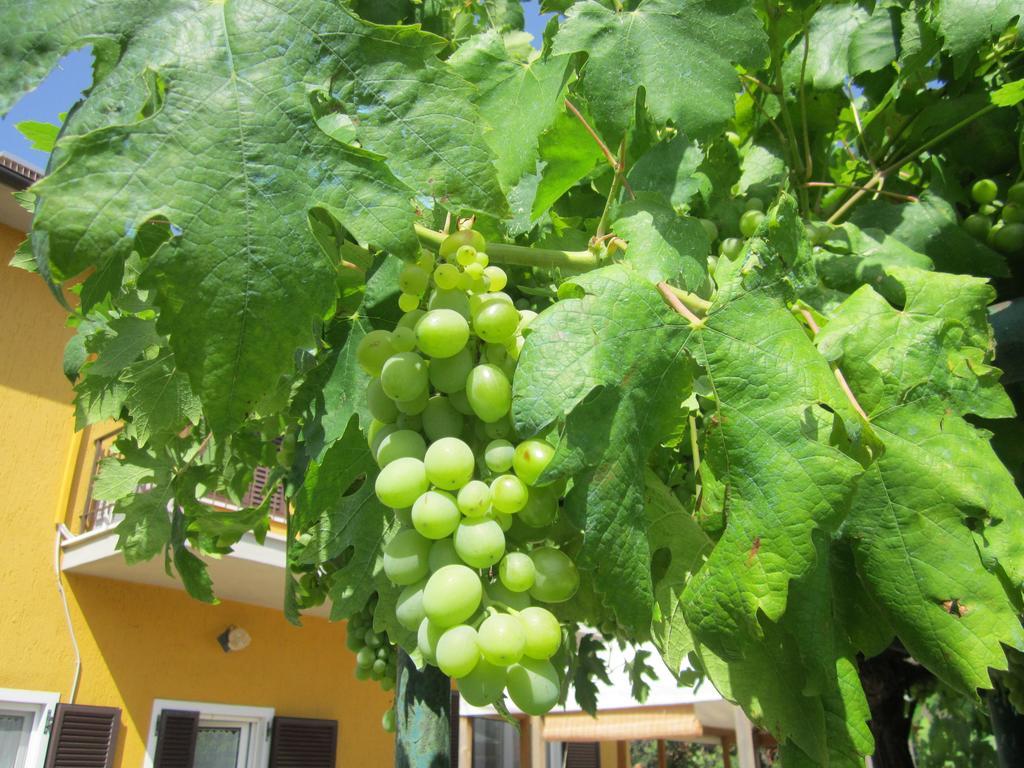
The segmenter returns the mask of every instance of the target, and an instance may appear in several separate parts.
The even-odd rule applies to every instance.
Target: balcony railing
[[[80,517],[80,533],[108,528],[119,522],[119,516],[115,512],[115,502],[94,498],[93,489],[103,458],[118,456],[115,443],[119,430],[115,430],[93,440],[93,456],[88,493],[84,509]],[[206,506],[226,511],[235,511],[244,507],[253,507],[263,503],[271,471],[268,467],[259,466],[254,469],[253,480],[239,504],[234,503],[226,496],[216,493],[209,493],[200,499]],[[283,486],[277,485],[269,502],[270,520],[283,525],[287,524],[288,508]],[[145,493],[154,488],[153,484],[140,484],[135,489],[135,493]]]

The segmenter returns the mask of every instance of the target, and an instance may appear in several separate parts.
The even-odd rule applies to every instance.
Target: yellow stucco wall
[[[181,591],[75,575],[65,580],[74,625],[82,653],[82,677],[76,703],[122,707],[123,714],[116,766],[134,768],[142,765],[153,700],[163,698],[273,707],[281,715],[338,719],[340,767],[387,766],[393,761],[393,740],[380,729],[380,719],[391,698],[373,684],[354,680],[354,656],[344,648],[345,626],[310,617],[300,629],[287,624],[279,611],[234,603],[207,606],[191,600]],[[67,702],[74,670],[72,648],[56,586],[53,564],[56,519],[73,519],[79,510],[66,499],[68,469],[88,465],[89,440],[74,440],[70,386],[61,373],[62,350],[71,333],[63,326],[63,313],[39,278],[6,266],[22,235],[0,224],[0,434],[0,687],[59,692]],[[225,655],[214,638],[230,623],[246,628],[254,639],[247,650]],[[82,471],[71,492],[81,500]]]

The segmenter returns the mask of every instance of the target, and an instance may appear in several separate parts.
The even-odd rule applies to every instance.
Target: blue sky
[[[41,169],[45,168],[48,155],[33,149],[15,127],[17,123],[28,120],[56,123],[60,114],[70,109],[91,82],[91,55],[88,49],[82,49],[65,56],[45,80],[33,91],[22,98],[7,115],[0,118],[0,151],[8,153]],[[539,15],[539,0],[527,0],[524,4],[526,15],[526,29],[533,34],[538,45],[548,18]]]

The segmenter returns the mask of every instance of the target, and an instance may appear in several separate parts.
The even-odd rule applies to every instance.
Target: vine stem
[[[612,207],[618,195],[621,185],[625,180],[622,170],[624,167],[625,143],[625,138],[623,138],[620,144],[619,153],[619,159],[616,166],[617,170],[612,180],[604,209],[601,217],[596,229],[595,238],[599,240],[605,236],[609,222]]]
[[[658,290],[667,304],[679,314],[689,321],[692,327],[697,328],[703,328],[706,322],[684,304],[676,293],[672,286],[665,282],[660,282],[656,285]]]
[[[679,298],[682,303],[694,312],[701,315],[706,315],[713,303],[694,294],[668,284],[669,289]]]
[[[828,218],[827,223],[833,224],[841,218],[866,194],[870,193],[873,188],[882,184],[886,178],[922,153],[944,140],[979,118],[998,108],[996,104],[989,104],[977,112],[958,122],[892,163],[879,170],[838,209]]]
[[[601,266],[601,261],[597,254],[587,251],[566,251],[528,247],[511,244],[489,243],[487,247],[487,253],[492,262],[500,264],[530,267],[555,268],[574,273],[584,272]],[[416,224],[415,229],[422,245],[436,250],[447,235]]]
[[[624,174],[624,159],[621,153],[619,158],[616,157],[579,110],[569,99],[564,99],[564,103],[567,108],[578,120],[597,144],[612,168],[620,178],[621,183],[629,195],[631,199],[635,199],[635,194]]]
[[[699,471],[701,462],[698,437],[697,436],[697,430],[696,419],[694,415],[690,413],[688,420],[690,435],[691,449],[693,460],[693,470],[695,479],[699,479]]]
[[[827,182],[808,182],[803,185],[810,188],[834,188],[871,191],[862,186]],[[897,193],[880,189],[876,189],[875,193],[907,202],[919,202],[919,197],[913,195],[909,195]]]
[[[841,370],[834,362],[828,363],[832,369],[836,379],[847,398],[856,411],[866,422],[870,421],[869,417],[860,405]],[[820,328],[809,311],[804,308],[799,310],[807,325],[816,337],[820,331]]]

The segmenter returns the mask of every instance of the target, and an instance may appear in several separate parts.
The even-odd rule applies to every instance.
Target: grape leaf
[[[143,443],[157,436],[170,437],[178,433],[187,426],[199,423],[202,413],[201,403],[192,391],[188,378],[177,368],[173,353],[165,349],[158,357],[133,364],[124,371],[121,378],[128,387],[125,401],[130,417],[130,431]]]
[[[377,469],[356,420],[352,418],[342,438],[328,449],[321,460],[309,463],[302,486],[294,496],[293,528],[306,532],[303,539],[290,548],[289,557],[292,566],[298,570],[330,564],[331,620],[346,618],[361,609],[375,589],[375,574],[381,569],[380,556],[381,548],[393,526],[392,516],[374,495],[373,482]]]
[[[618,210],[618,218],[612,223],[612,231],[629,243],[625,258],[640,275],[651,282],[667,280],[690,292],[705,292],[707,287],[707,256],[710,246],[706,230],[696,218],[679,216],[657,198],[644,198],[622,204]]]
[[[700,567],[712,547],[711,541],[670,490],[649,468],[645,474],[645,491],[644,504],[648,519],[647,533],[653,561],[657,562],[660,552],[668,552],[669,563],[654,585],[654,592],[659,611],[652,625],[651,635],[669,670],[674,674],[678,673],[684,659],[694,648],[691,632],[685,622],[680,598],[688,580]]]
[[[938,0],[935,17],[939,31],[944,40],[946,50],[956,57],[965,57],[976,52],[981,46],[1004,31],[1014,17],[1020,17],[1017,22],[1024,21],[1024,5],[1018,0]]]
[[[710,185],[705,177],[698,175],[697,171],[704,159],[704,155],[699,145],[683,136],[678,136],[670,141],[661,142],[642,155],[636,163],[629,169],[628,176],[631,185],[636,192],[651,192],[660,194],[668,200],[673,207],[685,205],[698,194],[707,197],[711,192]]]
[[[992,418],[1011,416],[1013,411],[997,380],[998,372],[987,365],[991,358],[990,333],[983,309],[995,294],[981,279],[892,267],[888,273],[904,287],[903,309],[895,308],[870,287],[861,288],[839,307],[817,340],[823,353],[842,367],[886,448],[858,484],[844,529],[852,545],[860,575],[908,650],[938,676],[966,693],[989,685],[988,668],[1006,669],[1006,660],[1000,644],[1024,649],[1024,631],[992,561],[1007,575],[1016,594],[1024,578],[1024,539],[1021,516],[1024,503],[1011,477],[988,443],[988,435],[962,418],[971,413]]]
[[[126,259],[141,225],[157,215],[171,222],[173,235],[148,262],[139,284],[155,290],[160,323],[216,430],[232,429],[291,364],[294,348],[310,344],[312,323],[329,311],[334,270],[317,252],[306,221],[308,209],[318,205],[332,212],[355,237],[402,254],[415,252],[411,193],[391,171],[455,205],[494,210],[504,205],[468,96],[472,88],[433,56],[441,41],[417,30],[368,26],[327,0],[305,0],[271,12],[261,0],[209,4],[198,11],[187,3],[153,5],[105,0],[81,9],[65,0],[51,0],[24,7],[7,4],[0,19],[20,33],[5,39],[4,57],[26,63],[3,67],[8,87],[27,84],[21,72],[40,72],[60,51],[91,35],[127,41],[118,61],[104,70],[88,100],[69,118],[56,168],[37,188],[40,198],[33,237],[36,253],[60,279]],[[317,129],[307,90],[319,93],[332,84],[335,99],[359,119],[359,149],[340,144]],[[461,116],[453,123],[436,120],[436,103]],[[192,157],[203,157],[202,177],[196,176]],[[390,166],[364,148],[386,152]]]
[[[634,700],[642,704],[645,703],[650,692],[650,687],[646,679],[657,680],[657,673],[646,660],[651,656],[650,652],[642,649],[636,649],[632,660],[626,664],[631,687],[631,694]]]
[[[559,96],[563,87],[568,58],[558,56],[543,58],[536,51],[530,61],[521,60],[509,52],[503,39],[497,32],[491,31],[472,38],[447,61],[458,73],[477,87],[478,92],[474,99],[484,124],[484,138],[494,154],[499,181],[507,188],[515,184],[523,175],[534,171],[538,153],[538,140],[542,132],[548,129],[563,110]]]
[[[705,322],[688,344],[705,371],[709,396],[701,474],[702,482],[720,485],[726,529],[704,566],[687,585],[683,598],[687,622],[701,641],[729,659],[742,653],[742,644],[759,638],[758,612],[776,621],[786,609],[787,583],[806,574],[814,564],[813,531],[834,529],[843,520],[852,486],[863,468],[842,450],[838,432],[866,446],[872,441],[827,365],[787,306],[796,283],[810,280],[809,247],[793,199],[786,196],[769,214],[739,260],[718,265],[719,294]]]
[[[90,495],[92,499],[103,501],[116,501],[130,495],[135,494],[139,486],[153,477],[153,469],[149,466],[141,466],[114,456],[107,456],[99,462],[99,472],[93,483]]]
[[[850,221],[862,229],[879,229],[892,236],[914,251],[928,256],[939,270],[981,276],[1004,276],[1008,274],[1006,262],[1002,256],[976,240],[959,225],[955,211],[951,205],[933,192],[927,190],[921,197],[919,202],[896,205],[887,202],[875,201],[859,207],[852,213]]]
[[[560,197],[594,169],[596,165],[604,160],[602,152],[579,120],[564,110],[539,138],[539,149],[540,163],[538,168],[541,176],[533,201],[531,211],[531,220],[535,221]]]
[[[644,466],[648,451],[669,434],[683,416],[680,403],[688,395],[693,372],[683,348],[690,326],[663,303],[653,285],[625,265],[614,265],[575,278],[572,283],[583,296],[561,301],[533,321],[514,381],[513,421],[520,435],[538,434],[565,417],[565,426],[554,458],[545,473],[547,477],[572,476],[575,483],[566,500],[566,510],[584,529],[583,546],[579,556],[582,568],[593,574],[595,586],[623,624],[635,629],[650,627],[653,597],[644,505]]]
[[[606,651],[605,645],[594,634],[584,634],[580,640],[575,656],[575,662],[572,685],[576,701],[585,712],[596,716],[598,690],[594,680],[600,680],[608,686],[612,685],[602,653]]]
[[[633,119],[637,88],[645,88],[647,106],[657,123],[673,122],[691,138],[701,139],[714,135],[733,115],[734,96],[739,86],[733,63],[755,70],[767,57],[766,35],[748,0],[700,0],[681,4],[672,0],[642,0],[633,11],[613,11],[592,0],[573,4],[554,41],[555,54],[585,52],[588,56],[579,87],[588,101],[600,131],[608,143],[617,143]]]
[[[171,538],[172,525],[169,509],[171,497],[168,489],[164,488],[141,493],[132,493],[116,505],[115,513],[125,515],[114,531],[118,534],[117,548],[123,552],[125,560],[129,565],[149,560],[164,550]]]
[[[60,131],[60,126],[49,123],[36,121],[23,121],[16,124],[16,128],[29,142],[33,150],[49,153],[53,150]]]

